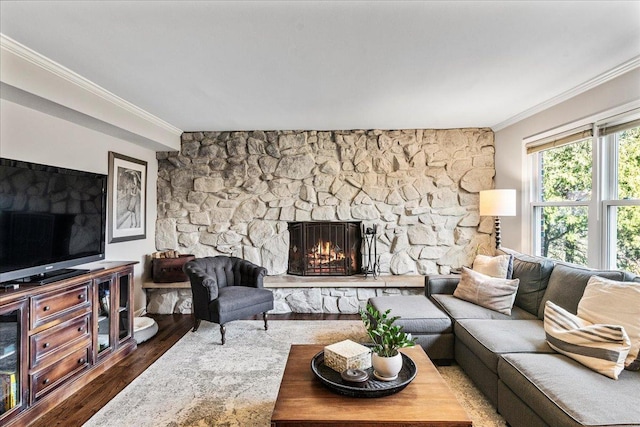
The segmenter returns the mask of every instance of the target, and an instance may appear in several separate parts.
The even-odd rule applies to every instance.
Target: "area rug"
[[[360,321],[340,321],[336,320],[308,321],[277,320],[269,322],[269,331],[264,331],[262,321],[237,321],[227,325],[226,344],[221,346],[218,326],[204,321],[196,333],[188,333],[152,365],[90,419],[85,425],[91,427],[132,426],[141,427],[201,427],[218,426],[233,427],[268,426],[291,344],[329,344],[346,339],[367,342],[365,331]],[[472,419],[475,426],[490,427],[507,425],[457,365],[437,368]]]

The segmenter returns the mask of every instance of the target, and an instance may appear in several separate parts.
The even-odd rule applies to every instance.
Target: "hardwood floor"
[[[188,332],[193,326],[192,315],[173,314],[171,315],[148,315],[157,321],[159,328],[158,333],[150,340],[140,344],[136,350],[130,355],[40,418],[29,424],[30,427],[68,427],[81,426],[138,376],[143,372]],[[305,314],[292,313],[280,315],[270,315],[268,320],[355,320],[360,319],[360,315],[312,314]],[[262,320],[262,315],[251,317],[251,319]]]

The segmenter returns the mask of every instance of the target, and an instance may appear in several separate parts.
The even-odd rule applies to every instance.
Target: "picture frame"
[[[147,162],[109,151],[108,188],[108,243],[114,243],[142,239],[146,239],[146,226],[147,176]]]

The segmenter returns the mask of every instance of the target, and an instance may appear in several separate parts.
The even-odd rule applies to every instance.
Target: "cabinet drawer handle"
[[[84,329],[84,327],[79,327],[78,330],[80,332],[82,332]]]
[[[47,342],[43,344],[44,349],[45,348],[48,348],[50,345],[51,344]]]
[[[85,363],[85,359],[84,358],[80,358],[78,361],[78,364],[83,364]]]
[[[50,378],[46,378],[41,382],[46,385],[47,384],[48,384],[50,380],[48,379]]]
[[[50,306],[44,306],[43,310],[45,311],[49,311],[50,310]]]
[[[84,294],[79,294],[78,297],[78,299],[84,299]]]

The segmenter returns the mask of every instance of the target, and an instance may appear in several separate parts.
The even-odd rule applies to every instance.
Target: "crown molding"
[[[66,81],[91,94],[96,96],[137,117],[169,133],[179,137],[184,131],[157,117],[112,93],[60,64],[48,58],[12,39],[1,33],[0,34],[0,48],[7,51],[24,60]]]
[[[494,132],[502,130],[514,124],[545,110],[559,104],[585,92],[603,84],[639,67],[640,67],[640,56],[636,56],[620,65],[585,82],[559,95],[526,110],[510,118],[491,127]]]

